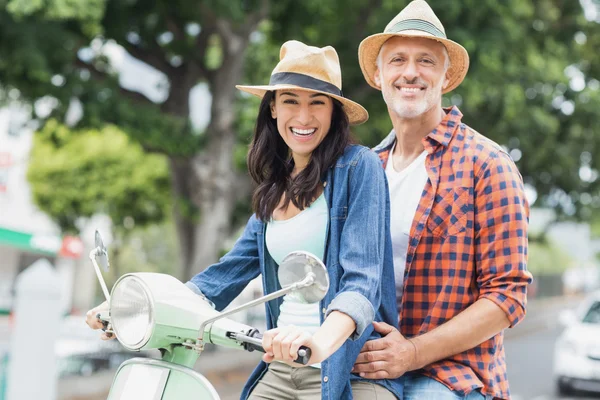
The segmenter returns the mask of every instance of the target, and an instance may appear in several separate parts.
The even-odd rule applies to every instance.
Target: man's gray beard
[[[398,116],[402,118],[415,118],[423,114],[427,111],[427,103],[423,100],[418,107],[403,107],[399,104],[396,103],[391,107]]]
[[[396,115],[402,118],[415,118],[423,114],[428,110],[428,106],[427,101],[423,100],[417,107],[404,107],[396,102],[392,102],[391,106],[387,99],[386,99],[385,95],[382,90],[382,95],[385,102],[389,109],[393,110]]]

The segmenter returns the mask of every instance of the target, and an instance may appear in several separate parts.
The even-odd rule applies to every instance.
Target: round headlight
[[[119,280],[116,284],[113,290],[110,301],[110,312],[112,328],[120,342],[126,347],[130,349],[138,349],[144,346],[149,339],[152,333],[154,322],[154,304],[143,281],[139,278],[133,275],[129,275]]]

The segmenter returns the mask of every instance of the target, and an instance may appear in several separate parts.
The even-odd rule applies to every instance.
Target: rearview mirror
[[[284,289],[291,286],[296,283],[301,281],[312,274],[314,277],[314,282],[308,286],[296,289],[295,293],[300,299],[306,303],[315,303],[320,301],[327,293],[329,286],[329,277],[325,266],[319,258],[310,253],[302,251],[297,251],[289,253],[284,259],[279,267],[278,276],[281,287]]]
[[[95,237],[96,255],[95,253],[96,260],[105,272],[108,272],[109,268],[108,254],[103,242],[101,235],[97,229],[95,232]]]

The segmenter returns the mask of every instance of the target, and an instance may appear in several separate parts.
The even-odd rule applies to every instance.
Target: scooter
[[[109,267],[108,254],[100,234],[96,230],[95,247],[89,255],[108,305],[108,310],[97,315],[108,334],[114,334],[119,342],[128,350],[139,351],[158,349],[161,355],[161,360],[138,357],[129,359],[120,365],[113,380],[107,400],[176,400],[197,399],[220,400],[219,395],[211,383],[193,368],[207,343],[248,351],[263,351],[261,334],[256,328],[225,318],[238,312],[293,292],[307,303],[319,302],[325,295],[329,287],[329,279],[325,266],[319,258],[307,252],[290,252],[279,266],[278,278],[282,289],[234,308],[221,312],[216,311],[207,300],[193,292],[180,281],[169,275],[157,273],[128,273],[118,279],[109,293],[101,272],[100,265],[107,272]],[[307,364],[312,351],[303,345],[298,351],[297,363]]]

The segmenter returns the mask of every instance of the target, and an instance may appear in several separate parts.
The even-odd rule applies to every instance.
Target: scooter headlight
[[[147,285],[140,278],[133,275],[127,275],[118,281],[112,291],[110,305],[110,314],[112,327],[119,341],[127,348],[133,350],[139,349],[147,343],[151,336],[154,325],[154,304]]]

